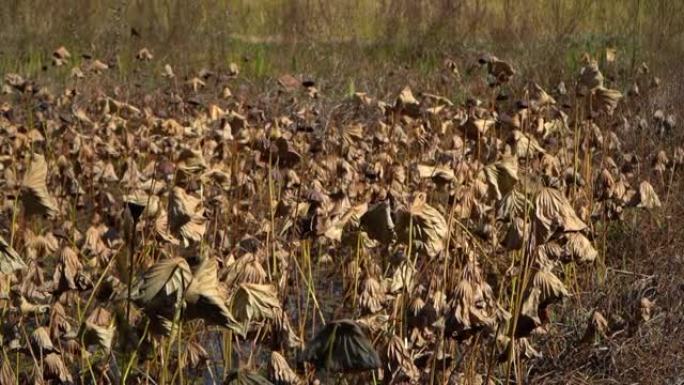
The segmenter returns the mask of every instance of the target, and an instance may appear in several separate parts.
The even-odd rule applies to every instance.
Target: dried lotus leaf
[[[484,173],[489,186],[490,196],[497,200],[501,200],[503,196],[511,192],[518,180],[518,165],[516,159],[512,157],[508,157],[489,165],[484,168]]]
[[[488,131],[496,123],[495,119],[491,118],[478,118],[474,116],[470,116],[460,127],[461,131],[463,131],[468,139],[474,140],[478,140],[483,137]]]
[[[57,59],[63,60],[67,60],[71,58],[71,55],[69,51],[63,46],[58,47],[54,52],[53,50],[53,57]]]
[[[413,94],[410,88],[407,85],[400,93],[396,100],[395,105],[396,110],[401,113],[415,118],[420,116],[420,104]]]
[[[277,161],[279,166],[285,168],[289,168],[301,162],[302,158],[300,154],[288,140],[283,137],[280,137],[275,140],[275,149],[276,151],[272,153],[272,161]]]
[[[515,74],[515,70],[513,69],[512,65],[505,61],[501,60],[495,56],[490,54],[484,54],[479,60],[480,64],[486,64],[488,72],[496,80],[496,84],[504,83],[510,80],[511,77]]]
[[[30,337],[30,341],[33,349],[37,352],[42,352],[42,354],[46,354],[55,352],[59,352],[53,343],[49,335],[48,329],[44,327],[38,327],[33,332]]]
[[[590,342],[598,336],[606,338],[609,330],[609,326],[608,322],[602,314],[598,311],[594,310],[591,314],[589,318],[587,328],[581,342],[586,343]]]
[[[418,170],[418,173],[421,178],[431,178],[436,183],[442,185],[449,183],[455,180],[454,172],[446,167],[432,166],[422,164],[417,166]]]
[[[595,90],[596,104],[600,110],[605,112],[609,115],[612,115],[623,96],[621,92],[616,90],[609,89],[602,87],[600,87]]]
[[[529,336],[529,334],[543,324],[539,316],[541,289],[534,287],[528,292],[524,301],[523,301],[518,322],[516,326],[515,335],[516,338],[523,338]]]
[[[581,233],[578,232],[566,233],[566,243],[565,247],[570,257],[577,263],[590,263],[594,261],[598,255],[597,251],[592,245],[590,240]]]
[[[525,222],[522,218],[516,217],[510,222],[508,229],[504,238],[501,243],[506,249],[511,250],[519,250],[523,247],[525,238]]]
[[[51,379],[56,380],[56,383],[65,384],[73,384],[73,378],[69,371],[60,354],[55,353],[51,353],[46,355],[43,359],[44,371],[46,379]]]
[[[131,213],[132,217],[136,220],[143,214],[148,217],[153,217],[159,212],[159,198],[155,195],[150,195],[141,190],[137,190],[132,193],[124,196],[124,202]]]
[[[11,385],[16,384],[16,376],[12,367],[11,361],[3,357],[0,361],[0,385]]]
[[[16,251],[16,250],[9,245],[1,235],[0,237],[0,273],[10,275],[19,270],[23,270],[27,268],[27,267],[20,255]]]
[[[230,189],[231,185],[231,174],[227,171],[217,168],[213,168],[201,175],[201,179],[203,183],[207,183],[212,182],[226,191]]]
[[[371,314],[377,313],[383,309],[383,303],[385,299],[385,292],[380,282],[374,278],[368,277],[362,281],[360,287],[359,304],[364,311]]]
[[[533,207],[532,202],[530,202],[524,194],[514,189],[502,197],[502,199],[497,202],[497,220],[506,220],[517,217],[525,217],[525,211],[529,212]]]
[[[77,279],[80,274],[83,267],[76,252],[70,247],[66,246],[61,250],[59,263],[56,268],[53,276],[53,280],[60,290],[58,291],[67,290],[76,290],[80,287],[77,286]]]
[[[535,138],[528,135],[518,130],[514,130],[511,135],[512,140],[513,144],[513,152],[516,157],[520,159],[531,159],[540,153],[544,155],[545,151]]]
[[[330,372],[356,372],[372,370],[379,368],[381,364],[379,357],[370,340],[357,322],[344,319],[330,322],[325,325],[307,345],[303,354],[304,361],[312,363],[316,368]]]
[[[547,93],[541,86],[536,83],[532,82],[528,88],[529,90],[529,95],[530,99],[535,105],[539,107],[543,107],[548,105],[552,105],[556,104],[556,100]]]
[[[565,298],[571,296],[560,279],[549,270],[547,269],[543,269],[538,271],[533,278],[533,288],[536,288],[540,290],[540,308],[543,308],[552,303],[557,302]]]
[[[542,239],[546,240],[558,230],[566,232],[575,232],[584,230],[587,226],[576,214],[574,209],[561,191],[550,187],[545,187],[540,189],[535,200],[535,218],[537,222],[537,230]]]
[[[332,223],[325,232],[324,235],[328,238],[340,242],[342,241],[342,237],[344,233],[344,229],[348,226],[358,227],[361,223],[361,219],[366,212],[368,207],[367,204],[361,204],[353,207],[349,208],[347,212]]]
[[[277,296],[276,290],[272,285],[254,284],[242,283],[232,298],[232,308],[237,320],[241,322],[247,323],[253,320],[274,320],[282,310],[280,302]]]
[[[225,385],[275,385],[255,371],[250,371],[242,369],[237,369],[229,371],[223,383]]]
[[[190,320],[197,319],[202,319],[209,325],[215,325],[230,329],[239,334],[244,332],[229,310],[226,304],[226,297],[220,287],[218,279],[218,268],[216,258],[205,258],[194,270],[192,281],[187,288],[185,295],[186,307],[184,315],[186,319]]]
[[[415,281],[415,277],[417,270],[410,261],[404,259],[396,268],[392,276],[389,289],[389,293],[397,293],[403,290],[407,292],[411,292],[413,288]]]
[[[58,215],[59,209],[56,200],[51,196],[47,187],[47,164],[43,155],[37,154],[33,154],[33,158],[21,186],[21,199],[28,216],[36,215],[40,215],[48,217],[54,217]]]
[[[661,207],[661,202],[652,185],[646,181],[642,181],[639,187],[638,195],[635,195],[637,202],[636,206],[644,208],[651,210],[656,208]]]
[[[150,313],[154,313],[158,312],[169,317],[173,317],[175,310],[182,302],[186,289],[192,280],[192,273],[188,264],[183,258],[177,257],[158,261],[144,273],[143,277],[138,281],[133,290],[132,298],[137,304]]]
[[[108,326],[103,326],[87,321],[86,321],[83,328],[82,334],[79,339],[85,342],[86,346],[92,345],[96,345],[106,351],[111,349],[113,339],[116,328],[113,324]]]
[[[406,340],[402,340],[399,336],[392,334],[387,344],[386,358],[384,361],[389,371],[393,373],[397,371],[395,378],[401,379],[404,378],[412,382],[417,382],[420,376],[419,370],[414,363],[414,356]]]
[[[468,278],[466,273],[463,278],[459,283],[449,303],[449,313],[446,320],[445,331],[447,335],[451,335],[460,340],[467,338],[485,328],[492,329],[496,325],[497,319],[496,305],[491,287],[485,282],[479,282],[477,277]]]
[[[177,168],[181,171],[187,174],[195,175],[204,171],[208,167],[202,153],[201,149],[197,149],[195,150],[186,148],[181,151],[178,157],[177,162]]]
[[[269,364],[269,378],[273,383],[275,385],[300,385],[304,383],[291,368],[283,355],[276,351],[272,351]]]
[[[201,206],[201,200],[189,194],[183,189],[175,186],[169,199],[168,219],[169,231],[174,237],[181,239],[186,247],[200,242],[205,233],[207,220],[204,216],[204,210]]]
[[[153,55],[149,49],[147,48],[141,48],[136,55],[136,59],[142,61],[150,61],[153,59]]]
[[[401,210],[398,214],[396,229],[399,241],[407,245],[410,239],[431,258],[435,257],[444,249],[446,240],[448,233],[448,225],[443,215],[436,209],[425,202],[425,196],[422,194],[418,194],[408,210]]]
[[[595,60],[589,59],[589,63],[581,69],[578,81],[578,85],[580,88],[580,94],[586,92],[585,90],[591,91],[595,89],[603,86],[604,78],[601,72],[598,67],[598,64]]]
[[[394,238],[395,225],[391,215],[390,206],[388,201],[382,201],[369,208],[360,218],[360,223],[361,229],[367,233],[370,238],[385,244],[389,244]]]
[[[650,320],[651,319],[653,307],[655,306],[655,301],[651,301],[650,299],[646,297],[642,297],[639,302],[639,312],[641,320],[645,321],[646,322]]]

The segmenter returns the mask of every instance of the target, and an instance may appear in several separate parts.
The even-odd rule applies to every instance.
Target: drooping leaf
[[[172,319],[179,306],[181,306],[187,288],[190,284],[192,280],[192,273],[185,259],[177,257],[160,260],[147,270],[143,276],[138,282],[133,290],[132,299],[150,314],[158,314],[163,316],[168,319]]]
[[[185,317],[189,320],[198,318],[204,320],[207,324],[221,326],[232,330],[239,334],[243,334],[243,330],[235,319],[226,305],[226,296],[224,291],[220,288],[217,273],[217,261],[213,258],[207,258],[200,263],[193,273],[193,278],[188,287],[185,295],[186,303]]]
[[[490,189],[490,195],[497,201],[502,199],[506,195],[510,193],[513,189],[518,180],[518,165],[516,159],[512,157],[506,157],[501,160],[484,167],[484,173]]]
[[[56,217],[59,213],[59,209],[56,201],[50,194],[46,183],[48,170],[44,156],[39,154],[33,154],[33,158],[26,174],[22,182],[20,196],[24,207],[28,216],[39,215],[49,217]]]
[[[365,231],[369,236],[371,238],[388,245],[394,237],[394,230],[395,226],[391,214],[389,202],[385,201],[382,201],[369,208],[360,218],[361,229]]]
[[[50,353],[45,356],[43,360],[44,370],[44,374],[46,379],[53,380],[60,384],[73,384],[73,378],[66,365],[63,360],[62,356],[57,353]]]
[[[408,210],[401,210],[398,214],[396,229],[399,241],[407,245],[410,240],[430,257],[435,257],[444,249],[448,231],[447,222],[443,215],[435,208],[427,204],[425,195],[421,193],[417,195]]]
[[[271,352],[269,367],[269,378],[273,383],[275,385],[300,385],[304,383],[290,367],[283,355],[276,351]]]
[[[226,377],[223,383],[225,385],[275,385],[257,372],[244,369],[236,369],[229,372]]]
[[[563,193],[556,189],[549,187],[544,187],[539,191],[535,200],[535,217],[537,221],[537,229],[540,239],[546,240],[558,230],[565,232],[576,232],[584,230],[587,226],[576,214],[574,209]]]
[[[346,319],[328,322],[307,345],[303,353],[303,360],[312,363],[317,369],[332,372],[357,372],[371,370],[379,368],[381,364],[379,357],[367,335],[355,321]]]
[[[236,318],[239,321],[245,323],[255,320],[271,320],[275,319],[278,313],[282,311],[281,305],[278,299],[276,289],[271,285],[267,285],[243,283],[239,287],[232,300],[232,308]]]
[[[206,219],[204,216],[204,210],[201,206],[201,200],[189,194],[181,187],[174,187],[171,195],[169,199],[168,218],[169,229],[171,234],[182,241],[186,247],[193,244],[199,243],[204,235],[206,228]]]
[[[598,255],[598,253],[591,243],[592,242],[579,232],[573,232],[566,234],[566,243],[565,248],[572,259],[574,261],[578,263],[590,263],[594,261]]]
[[[2,236],[0,236],[0,273],[10,275],[19,270],[23,270],[27,268],[27,267],[20,255],[8,244]]]

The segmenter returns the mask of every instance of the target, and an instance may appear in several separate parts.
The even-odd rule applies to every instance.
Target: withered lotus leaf
[[[44,370],[44,374],[45,378],[50,380],[54,380],[58,383],[63,384],[73,384],[73,378],[64,361],[61,355],[57,353],[51,353],[46,355],[43,359]]]
[[[84,342],[86,346],[95,345],[106,351],[110,351],[116,328],[114,325],[102,326],[92,322],[86,321],[78,337],[79,340]]]
[[[245,323],[252,321],[271,320],[275,319],[282,310],[275,287],[271,285],[243,283],[239,287],[233,296],[232,301],[232,309],[235,316],[238,321]]]
[[[23,270],[27,268],[27,267],[20,255],[16,251],[16,250],[9,245],[1,235],[0,238],[0,272],[4,274],[10,275],[19,270]]]
[[[383,303],[385,298],[384,294],[385,292],[380,282],[372,277],[367,277],[362,283],[360,288],[361,290],[359,297],[359,304],[365,312],[373,314],[376,313],[383,309]]]
[[[636,206],[651,210],[662,206],[659,198],[652,185],[646,181],[642,181],[639,187],[638,195],[635,195],[636,202]]]
[[[501,200],[506,195],[510,193],[513,189],[518,180],[518,164],[515,158],[511,157],[507,157],[500,160],[485,167],[484,170],[485,177],[490,189],[490,195],[496,200]]]
[[[598,87],[595,91],[596,98],[596,102],[599,108],[600,109],[610,115],[612,115],[623,96],[621,92],[616,90],[609,89],[602,87]]]
[[[580,87],[580,92],[583,93],[587,91],[585,90],[591,91],[603,86],[604,79],[603,75],[599,69],[597,61],[588,57],[586,57],[588,63],[581,69],[579,76],[578,83]]]
[[[141,48],[136,55],[136,59],[140,60],[141,61],[150,61],[154,58],[151,52],[148,48]]]
[[[522,192],[517,191],[516,189],[512,189],[509,193],[505,194],[497,203],[497,212],[496,216],[497,220],[509,220],[516,217],[525,217],[526,212],[531,212],[533,205]]]
[[[365,231],[369,236],[371,238],[388,245],[394,237],[395,226],[391,214],[390,205],[388,201],[383,201],[377,203],[368,209],[360,218],[361,229]]]
[[[27,172],[22,182],[20,196],[24,207],[28,216],[39,215],[49,217],[56,217],[59,213],[59,209],[56,201],[51,195],[46,185],[48,171],[47,164],[43,155],[37,154],[33,154],[33,158],[30,164]]]
[[[420,116],[420,105],[419,101],[415,98],[411,89],[407,86],[401,91],[396,100],[395,105],[395,109],[399,112],[415,118],[416,117]]]
[[[176,311],[182,303],[187,288],[190,284],[192,280],[192,272],[186,260],[179,257],[160,260],[147,270],[138,282],[133,289],[133,293],[132,297],[135,302],[149,313],[157,313],[165,316],[171,320],[174,316]]]
[[[407,341],[402,339],[396,335],[392,334],[389,338],[387,345],[384,362],[386,367],[392,372],[397,371],[399,379],[406,379],[413,382],[417,382],[420,376],[419,370],[415,364],[414,355],[408,345]]]
[[[1,362],[0,367],[0,385],[10,385],[16,383],[16,376],[10,362],[11,361],[4,357],[0,361]]]
[[[538,83],[532,82],[529,87],[529,93],[530,99],[536,106],[541,107],[552,105],[556,104],[556,100],[545,91]]]
[[[159,212],[159,198],[155,195],[151,195],[141,190],[137,190],[132,193],[124,196],[123,199],[132,216],[137,221],[143,213],[147,217],[153,217]]]
[[[407,245],[410,239],[430,257],[435,257],[444,249],[446,240],[448,233],[448,225],[443,215],[435,208],[427,204],[425,194],[416,194],[416,196],[408,209],[400,210],[398,214],[396,229],[399,241]]]
[[[511,135],[513,143],[513,147],[514,153],[519,159],[530,159],[540,153],[545,153],[545,151],[535,138],[528,135],[519,130],[514,130]]]
[[[480,118],[473,116],[469,116],[467,120],[459,127],[465,134],[469,139],[476,140],[482,138],[487,133],[490,128],[494,126],[496,122],[495,119],[486,117]]]
[[[193,244],[199,243],[204,235],[206,227],[206,219],[204,216],[204,210],[201,206],[201,200],[189,194],[182,187],[174,187],[171,195],[169,199],[168,218],[169,231],[175,237],[181,240],[186,247]]]
[[[526,224],[522,218],[516,217],[509,223],[508,229],[504,238],[501,242],[503,246],[509,250],[518,250],[523,247],[523,243],[526,238],[526,234],[525,230],[527,225],[528,232],[530,224]]]
[[[58,291],[71,290],[75,290],[79,288],[77,284],[78,275],[80,274],[83,267],[76,252],[68,245],[61,249],[59,263],[55,271],[53,280],[58,286]]]
[[[593,310],[589,318],[587,323],[587,327],[584,335],[581,342],[586,343],[591,342],[597,337],[601,337],[606,338],[609,330],[609,324],[607,319],[597,310]]]
[[[177,168],[181,171],[187,174],[194,175],[198,174],[204,171],[207,167],[207,165],[201,150],[197,149],[183,149],[178,156],[177,163]]]
[[[537,222],[537,230],[542,239],[547,239],[558,230],[565,232],[575,232],[584,230],[587,226],[576,214],[574,209],[562,192],[554,188],[548,187],[543,187],[539,191],[535,200],[535,218]]]
[[[642,297],[639,302],[639,314],[642,321],[646,322],[651,319],[653,307],[655,306],[655,301],[650,300],[648,297]]]
[[[42,352],[43,354],[54,353],[54,352],[59,353],[59,350],[55,346],[50,338],[48,329],[44,327],[37,327],[31,335],[30,340],[33,349],[37,352]]]
[[[295,372],[291,368],[283,355],[277,351],[273,351],[271,354],[269,368],[269,378],[273,383],[275,385],[299,385],[303,384],[303,380],[299,378]]]
[[[455,180],[454,172],[450,169],[445,167],[424,165],[425,164],[421,164],[417,166],[419,175],[422,178],[430,178],[434,180],[438,185],[443,185],[451,182]]]
[[[371,341],[356,321],[345,319],[328,322],[306,346],[303,355],[303,360],[312,363],[317,369],[332,372],[358,372],[371,370],[379,368],[381,364],[378,354],[375,350]]]
[[[566,233],[566,243],[565,247],[572,260],[578,263],[590,263],[594,261],[598,255],[598,253],[589,240],[582,233],[576,232]]]
[[[237,369],[229,371],[223,383],[225,385],[275,385],[257,372],[244,369]]]
[[[243,330],[235,319],[226,305],[227,297],[218,280],[217,262],[215,258],[205,258],[198,266],[194,268],[193,278],[189,285],[185,294],[186,308],[184,315],[186,319],[190,320],[195,319],[203,319],[207,324],[221,326],[232,330],[239,334],[243,334]]]
[[[539,306],[543,308],[549,304],[560,301],[564,298],[571,296],[560,279],[548,269],[544,269],[537,271],[533,279],[532,285],[533,289],[540,289]]]

